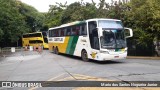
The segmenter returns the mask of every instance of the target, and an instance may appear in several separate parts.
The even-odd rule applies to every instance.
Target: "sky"
[[[49,6],[49,5],[53,5],[56,3],[54,2],[62,3],[63,4],[67,1],[68,4],[70,4],[77,1],[81,1],[81,0],[19,0],[22,1],[24,3],[25,3],[34,7],[40,12],[48,12]],[[83,0],[85,2],[90,2],[93,0]],[[110,0],[106,0],[106,2],[110,3],[112,1]],[[99,3],[99,0],[94,0],[96,3]]]

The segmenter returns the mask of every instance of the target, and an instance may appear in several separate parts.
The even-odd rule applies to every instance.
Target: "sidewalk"
[[[12,61],[15,60],[31,60],[37,58],[39,58],[41,55],[42,54],[36,51],[21,51],[17,52],[19,51],[12,53],[6,53],[1,55],[0,58],[0,63],[1,61],[12,60]]]
[[[127,59],[139,59],[152,60],[160,60],[160,57],[155,57],[143,56],[127,56]]]
[[[0,60],[3,56],[3,58],[8,57],[13,57],[26,56],[35,55],[39,55],[40,53],[36,51],[17,51],[15,52],[11,53],[13,52],[1,53],[0,54]]]

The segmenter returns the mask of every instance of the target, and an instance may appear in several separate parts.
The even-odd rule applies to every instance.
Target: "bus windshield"
[[[100,40],[101,42],[101,47],[107,49],[121,48],[125,48],[126,46],[126,42],[124,34],[124,29],[121,21],[107,20],[99,20],[98,23],[99,27],[103,28],[102,29],[103,35],[100,39],[102,40]]]
[[[120,48],[125,48],[126,46],[126,41],[124,35],[124,30],[123,29],[119,30],[114,30],[116,29],[111,30],[107,30],[103,29],[103,36],[101,38],[101,47],[105,49],[109,49]]]

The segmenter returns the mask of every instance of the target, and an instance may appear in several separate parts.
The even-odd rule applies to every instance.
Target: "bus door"
[[[96,21],[92,21],[88,22],[89,35],[90,45],[91,46],[91,50],[90,54],[93,59],[96,59],[96,55],[97,55],[100,49],[99,40],[98,34],[97,23]]]

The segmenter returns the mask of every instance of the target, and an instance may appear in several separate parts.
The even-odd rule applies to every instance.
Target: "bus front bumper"
[[[125,59],[126,59],[127,55],[127,52],[123,52],[125,53],[115,54],[107,54],[101,53],[97,56],[97,60],[100,61],[112,60]]]

